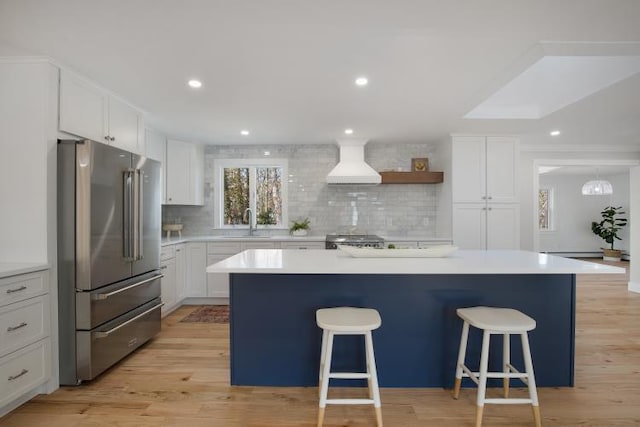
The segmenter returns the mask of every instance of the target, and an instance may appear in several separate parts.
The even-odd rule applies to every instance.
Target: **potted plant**
[[[617,207],[608,206],[601,212],[602,220],[599,222],[592,222],[591,226],[592,232],[606,241],[610,246],[610,248],[602,248],[604,252],[603,259],[609,261],[620,261],[622,251],[614,249],[614,244],[615,240],[621,240],[617,233],[627,224],[627,219],[620,216],[625,214],[621,206]]]
[[[291,226],[289,230],[291,235],[296,236],[306,236],[309,229],[310,221],[307,217],[303,220],[299,221],[293,221]]]

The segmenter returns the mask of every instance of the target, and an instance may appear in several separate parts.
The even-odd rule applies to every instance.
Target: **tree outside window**
[[[286,161],[273,160],[269,161],[259,160],[221,160],[215,169],[219,171],[220,183],[220,209],[216,209],[216,215],[219,220],[215,223],[224,228],[241,228],[249,226],[249,215],[247,215],[247,208],[254,212],[253,225],[264,227],[286,227],[287,222],[286,213],[286,180],[282,177],[286,176]]]
[[[538,220],[539,230],[544,231],[548,231],[552,230],[552,220],[551,216],[552,212],[551,208],[552,202],[552,189],[540,189],[538,195]]]

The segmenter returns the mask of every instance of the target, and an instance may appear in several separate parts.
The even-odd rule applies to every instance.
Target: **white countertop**
[[[50,268],[50,265],[45,263],[0,263],[0,278],[1,278],[43,270]]]
[[[232,236],[210,235],[202,236],[187,236],[181,237],[173,236],[170,238],[163,237],[160,244],[163,246],[189,242],[224,242],[237,241],[242,242],[249,241],[253,242],[260,241],[312,241],[325,242],[326,235],[311,235],[302,237],[287,235],[261,236]],[[419,236],[411,237],[403,236],[399,237],[389,236],[381,236],[387,241],[392,242],[436,242],[449,243],[453,240],[451,238],[433,237]]]
[[[232,241],[242,242],[251,241],[249,242],[272,241],[325,241],[325,236],[302,236],[302,237],[287,235],[265,236],[230,236],[210,235],[208,236],[197,236],[173,237],[169,238],[163,237],[161,240],[161,246],[190,242],[234,242]]]
[[[258,249],[245,251],[207,267],[207,272],[293,274],[608,274],[625,273],[625,269],[617,267],[525,251],[482,251],[460,250],[445,258],[353,258],[339,250],[302,250]]]

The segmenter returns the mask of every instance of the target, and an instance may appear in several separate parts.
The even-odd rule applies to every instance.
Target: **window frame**
[[[215,189],[214,210],[214,228],[231,230],[236,229],[249,229],[249,224],[224,224],[223,216],[224,214],[224,168],[249,168],[249,205],[253,213],[252,222],[252,226],[257,229],[284,229],[288,230],[288,159],[278,158],[253,158],[245,159],[239,158],[237,159],[220,159],[214,160],[214,177]],[[257,213],[256,206],[257,202],[256,191],[257,184],[256,171],[257,168],[282,168],[281,191],[282,213],[282,224],[278,225],[273,225],[257,224]]]
[[[554,202],[554,195],[555,191],[553,187],[540,187],[538,190],[538,206],[537,204],[538,230],[540,232],[554,232],[555,230]],[[547,191],[547,212],[548,224],[547,228],[540,228],[540,209],[539,202],[540,192]]]

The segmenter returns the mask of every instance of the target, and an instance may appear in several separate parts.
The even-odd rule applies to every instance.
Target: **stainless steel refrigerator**
[[[110,146],[89,140],[79,141],[68,140],[58,143],[58,282],[59,318],[60,384],[71,385],[93,379],[146,342],[159,332],[161,310],[160,285],[161,192],[160,185],[161,167],[159,162]]]

